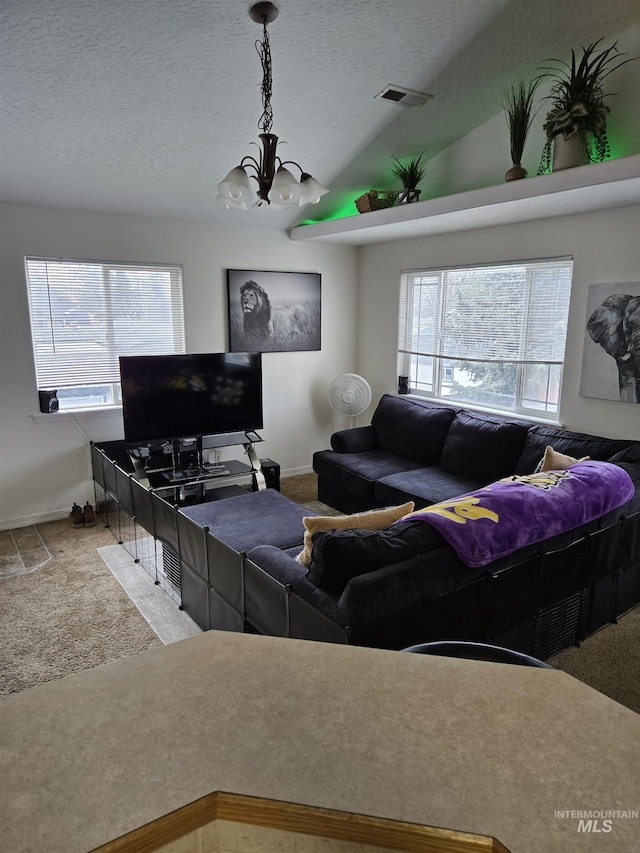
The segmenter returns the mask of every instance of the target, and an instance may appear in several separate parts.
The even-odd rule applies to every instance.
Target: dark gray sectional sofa
[[[614,462],[631,476],[636,492],[624,505],[580,527],[522,548],[484,567],[469,568],[435,530],[420,522],[398,524],[380,534],[367,531],[316,533],[313,538],[315,555],[308,572],[292,559],[296,554],[262,545],[248,552],[248,561],[317,610],[316,639],[397,648],[428,640],[456,639],[489,641],[545,658],[587,636],[640,601],[640,441],[608,439],[519,420],[437,405],[411,398],[386,395],[380,400],[370,425],[334,433],[330,449],[314,453],[320,500],[347,513],[412,501],[421,508],[479,488],[511,474],[532,474],[549,446],[572,457]]]
[[[586,456],[622,470],[632,497],[621,505],[558,535],[526,545],[484,566],[467,566],[437,530],[422,521],[401,521],[382,531],[361,530],[355,518],[352,529],[314,533],[311,566],[305,567],[295,560],[302,547],[302,516],[314,514],[270,490],[181,509],[172,508],[153,494],[153,514],[143,526],[175,552],[181,565],[183,606],[203,628],[251,631],[273,635],[398,649],[424,641],[450,639],[492,642],[544,659],[577,642],[640,602],[640,441],[610,439],[386,394],[380,401],[369,426],[334,433],[330,449],[314,453],[320,499],[346,514],[413,501],[419,508],[450,499],[514,474],[533,474],[547,447],[579,459]],[[94,477],[115,497],[118,466],[94,449]],[[132,485],[120,471],[120,482],[127,496]]]

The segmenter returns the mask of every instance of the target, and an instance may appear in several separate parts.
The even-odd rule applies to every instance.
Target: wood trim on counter
[[[92,853],[150,853],[165,845],[201,828],[218,819],[340,840],[355,842],[411,853],[509,853],[508,849],[496,839],[486,836],[352,813],[224,792],[214,792],[119,838],[95,849]]]

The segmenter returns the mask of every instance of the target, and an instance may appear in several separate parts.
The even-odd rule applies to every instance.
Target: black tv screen
[[[244,352],[120,357],[120,366],[125,442],[140,443],[169,439],[254,430],[263,427],[261,354]]]

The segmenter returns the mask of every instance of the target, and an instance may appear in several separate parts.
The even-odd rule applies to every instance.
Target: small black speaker
[[[39,395],[40,413],[51,413],[59,411],[59,401],[57,397],[57,390],[39,390]]]
[[[409,394],[409,377],[400,375],[398,378],[398,394]]]
[[[272,488],[280,491],[280,465],[269,458],[260,459],[261,470],[264,477],[267,488]]]

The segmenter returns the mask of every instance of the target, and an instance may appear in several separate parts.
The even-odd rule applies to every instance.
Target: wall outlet
[[[220,463],[222,460],[222,451],[219,449],[215,449],[213,452],[213,463],[216,464]]]

